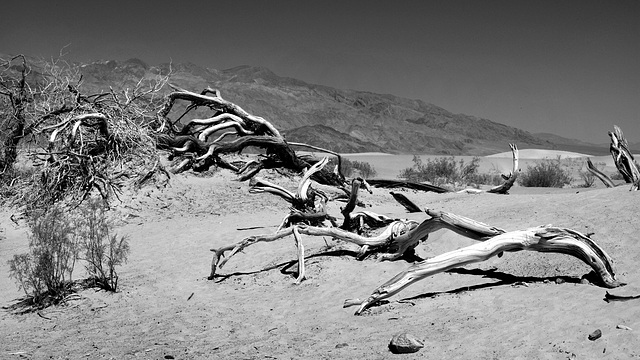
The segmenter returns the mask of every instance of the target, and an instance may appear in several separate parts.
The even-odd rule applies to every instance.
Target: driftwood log
[[[472,263],[484,261],[505,251],[511,252],[525,250],[566,254],[578,258],[594,269],[604,287],[611,288],[626,285],[616,279],[612,260],[601,247],[588,237],[571,229],[542,226],[525,230],[508,232],[496,236],[486,241],[439,255],[411,266],[377,288],[366,300],[350,299],[345,301],[345,306],[359,305],[356,315],[360,314],[367,308],[380,301],[396,294],[410,285],[425,278],[445,271],[450,269]]]

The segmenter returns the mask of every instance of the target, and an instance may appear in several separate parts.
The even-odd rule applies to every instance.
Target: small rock
[[[592,341],[594,341],[598,339],[602,336],[602,333],[600,329],[595,330],[595,331],[588,335],[588,339]]]
[[[628,330],[632,330],[631,328],[624,325],[617,325],[616,327],[617,329]]]
[[[551,282],[550,281],[549,279],[545,279],[544,278],[543,283],[547,284]]]
[[[418,351],[424,347],[424,343],[411,334],[405,333],[401,333],[393,336],[393,337],[389,344],[389,348],[391,352],[395,354],[406,353],[413,353]]]
[[[586,279],[586,278],[582,278],[580,282],[580,283],[586,285],[591,283]]]
[[[564,279],[560,278],[556,278],[555,280],[556,284],[562,284],[566,281]]]
[[[346,347],[350,346],[346,343],[342,343],[338,344],[334,347],[337,349],[345,347]]]

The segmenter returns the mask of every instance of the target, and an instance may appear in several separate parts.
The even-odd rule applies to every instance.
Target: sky
[[[619,125],[630,142],[640,142],[640,0],[530,0],[364,1],[276,0],[154,1],[132,0],[88,1],[22,0],[3,3],[0,18],[0,53],[28,55],[49,58],[65,54],[66,59],[82,61],[139,58],[150,64],[188,62],[209,68],[224,69],[240,65],[265,66],[279,75],[339,88],[391,94],[432,103],[453,112],[478,116],[535,133],[543,132],[596,143],[607,143],[614,124]]]

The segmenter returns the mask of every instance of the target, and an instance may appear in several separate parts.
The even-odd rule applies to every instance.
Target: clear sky
[[[58,55],[63,47],[70,60],[124,59],[138,57],[151,64],[166,62],[192,62],[205,67],[223,69],[245,64],[268,67],[279,75],[293,77],[312,83],[382,93],[423,100],[455,112],[483,117],[533,132],[546,132],[598,143],[608,143],[607,131],[615,124],[620,125],[631,143],[640,141],[640,0],[471,1],[402,1],[212,0],[207,1],[121,0],[95,1],[16,0],[2,3],[0,17],[0,53],[49,57]]]

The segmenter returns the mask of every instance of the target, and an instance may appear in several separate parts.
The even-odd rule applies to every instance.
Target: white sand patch
[[[585,154],[565,151],[556,150],[538,149],[519,149],[519,159],[542,159],[546,158],[553,159],[557,158],[558,156],[562,159],[571,158],[592,157],[592,155]],[[513,153],[509,152],[505,152],[486,156],[486,157],[491,158],[504,158],[502,157],[511,158]]]

